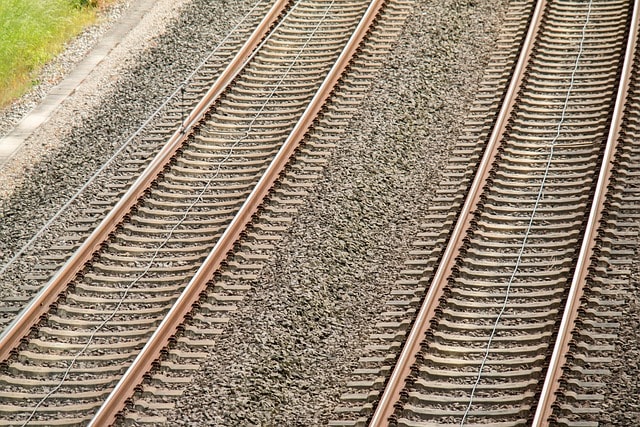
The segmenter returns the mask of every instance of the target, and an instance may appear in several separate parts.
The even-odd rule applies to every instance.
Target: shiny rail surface
[[[311,100],[278,152],[212,250],[149,340],[100,408],[89,424],[91,426],[111,425],[117,415],[124,407],[126,399],[130,398],[136,388],[142,381],[145,374],[151,369],[153,362],[160,357],[160,353],[167,345],[203,291],[236,243],[283,170],[296,149],[300,144],[347,67],[379,12],[383,4],[383,0],[373,0],[365,12],[355,30],[314,96]]]
[[[455,259],[459,257],[464,238],[469,231],[472,213],[478,206],[480,193],[487,182],[489,170],[496,160],[499,141],[504,136],[506,123],[512,112],[515,99],[523,79],[525,68],[530,58],[533,42],[537,35],[542,17],[542,12],[546,2],[538,1],[534,11],[521,54],[515,68],[511,82],[506,94],[492,134],[485,150],[485,154],[481,162],[460,214],[428,293],[417,316],[413,327],[405,343],[398,360],[371,420],[371,425],[380,425],[386,423],[395,410],[394,405],[398,401],[405,382],[415,361],[422,342],[422,338],[435,316],[438,304],[444,293],[447,278],[451,275]]]
[[[1,392],[0,419],[7,425],[87,424],[161,324],[169,324],[172,331],[185,314],[183,310],[172,320],[164,320],[176,302],[187,311],[201,295],[201,291],[237,238],[304,135],[340,77],[384,2],[380,1],[301,1],[293,2],[276,1],[247,50],[237,55],[240,72],[229,72],[234,84],[212,96],[213,109],[203,108],[198,114],[204,121],[193,120],[195,130],[187,130],[185,140],[168,149],[172,153],[155,162],[157,177],[146,178],[141,197],[126,210],[104,221],[114,228],[104,232],[108,240],[79,251],[88,263],[72,261],[71,282],[59,300],[57,294],[33,304],[34,314],[26,314],[27,326],[5,334],[4,361],[0,381],[7,391]],[[131,390],[108,400],[116,406],[101,410],[93,422],[95,426],[111,423]],[[161,334],[159,344],[149,344],[153,360],[170,336]],[[219,294],[212,294],[222,312],[231,299]],[[133,376],[132,387],[139,381],[152,360]],[[259,41],[263,40],[248,62],[244,62]],[[200,270],[204,259],[216,260]],[[46,312],[46,317],[32,329],[33,324]],[[191,299],[178,297],[185,289]],[[278,17],[277,27],[269,29]]]
[[[533,426],[543,426],[549,425],[556,399],[556,395],[560,388],[560,379],[567,363],[569,349],[587,281],[588,276],[592,267],[592,260],[597,247],[598,232],[602,226],[602,219],[606,210],[605,206],[607,189],[611,183],[614,162],[623,125],[624,110],[627,103],[639,32],[640,2],[634,1],[629,33],[621,75],[607,140],[597,184],[595,188],[589,218],[580,251],[577,261],[574,274],[556,341],[533,420]]]
[[[207,112],[245,65],[247,59],[260,43],[287,5],[288,1],[277,1],[272,6],[241,49],[176,132],[112,210],[76,252],[0,336],[0,357],[7,369],[0,381],[8,387],[2,400],[10,402],[0,408],[0,414],[18,425],[32,423],[38,412],[57,414],[62,409],[52,402],[71,399],[79,402],[73,405],[60,404],[66,414],[76,414],[77,418],[66,415],[70,423],[86,422],[89,410],[99,405],[105,386],[117,379],[117,372],[124,367],[113,362],[126,363],[150,332],[172,298],[171,294],[194,267],[188,264],[206,255],[207,243],[216,237],[189,230],[189,221],[173,224],[165,219],[178,216],[191,196],[185,192],[163,191],[158,181],[177,154]],[[39,328],[38,337],[22,344],[23,352],[16,347],[47,311],[48,324]],[[74,380],[70,377],[77,373],[96,377],[91,380]],[[33,403],[32,410],[24,405],[25,401]],[[108,328],[115,328],[120,335],[112,333]],[[179,224],[186,228],[175,233]],[[38,420],[43,425],[53,420]],[[48,379],[60,375],[62,380]],[[109,349],[119,354],[108,355]],[[64,296],[61,305],[59,297],[62,292]],[[201,223],[206,233],[206,221]],[[184,220],[190,215],[186,210]],[[136,289],[141,284],[145,290]]]
[[[0,280],[17,285],[3,287],[0,291],[0,327],[2,331],[34,297],[41,288],[46,285],[70,258],[133,185],[143,171],[163,148],[165,143],[176,132],[184,128],[184,122],[201,100],[208,89],[215,83],[238,53],[272,5],[272,1],[258,0],[247,13],[182,82],[175,85],[175,89],[156,109],[138,129],[123,142],[119,143],[116,151],[34,236],[0,269]],[[57,244],[53,245],[41,242],[41,238],[47,235],[56,236]],[[69,215],[71,209],[76,209],[76,215]]]
[[[109,235],[129,212],[182,145],[186,138],[186,131],[192,129],[201,119],[243,67],[246,59],[257,46],[262,38],[286,5],[286,1],[277,1],[227,68],[183,123],[183,127],[174,133],[159,153],[122,198],[84,243],[30,303],[7,328],[0,337],[0,360],[5,360],[10,352],[48,309],[84,266],[100,245],[106,241]]]
[[[407,333],[407,321],[394,320],[382,326],[385,332],[376,338],[385,344],[363,360],[362,374],[393,372],[388,382],[382,377],[350,384],[358,392],[344,395],[345,402],[380,397],[378,403],[346,406],[339,409],[344,414],[331,425],[475,425],[531,425],[552,350],[589,218],[592,196],[596,191],[600,166],[611,161],[603,158],[615,102],[628,39],[636,38],[636,27],[629,37],[633,5],[627,1],[603,2],[540,1],[530,20],[531,44],[524,43],[522,77],[513,76],[520,89],[506,92],[503,102],[504,119],[499,115],[485,157],[488,165],[481,165],[472,189],[479,188],[479,195],[470,194],[466,205],[461,207],[459,224],[444,255],[432,252],[440,264],[433,276],[432,257],[410,261],[417,280],[423,287],[405,293],[413,299],[393,302],[396,307],[407,306],[406,315],[418,318]],[[594,392],[572,394],[576,413],[602,399]],[[396,366],[389,354],[402,347]],[[598,350],[610,349],[610,344],[591,346]],[[432,283],[423,299],[425,284]],[[408,344],[401,343],[406,332]]]
[[[193,370],[200,363],[206,364],[214,355],[219,343],[218,335],[231,333],[221,326],[232,318],[232,311],[222,316],[216,304],[222,294],[229,299],[228,305],[235,305],[260,277],[260,272],[268,259],[279,250],[279,240],[289,224],[294,221],[298,206],[304,206],[308,189],[317,182],[332,153],[340,149],[343,140],[341,135],[357,112],[357,106],[370,92],[369,86],[384,63],[413,8],[412,1],[387,1],[378,16],[340,81],[333,91],[328,104],[324,107],[269,196],[253,219],[245,234],[235,246],[233,253],[216,273],[185,322],[144,380],[120,416],[128,423],[157,425],[174,416],[175,408],[183,405],[184,394],[190,394],[190,378],[199,375]]]

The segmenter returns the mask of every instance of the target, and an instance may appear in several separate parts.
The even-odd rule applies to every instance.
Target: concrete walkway
[[[143,16],[155,5],[155,0],[136,0],[121,16],[87,55],[69,74],[66,78],[51,90],[40,103],[23,118],[10,132],[0,139],[0,166],[7,162],[19,149],[26,139],[30,137],[39,126],[48,121],[60,106],[107,56],[134,27],[141,21]]]

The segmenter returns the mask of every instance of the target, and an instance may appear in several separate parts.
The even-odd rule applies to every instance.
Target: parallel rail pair
[[[531,17],[528,31],[488,144],[445,250],[394,367],[368,424],[372,426],[395,425],[434,425],[494,422],[548,425],[553,414],[576,323],[594,256],[617,146],[619,141],[637,47],[639,2],[594,3],[550,2],[539,0]],[[591,145],[599,155],[586,154],[593,165],[600,164],[596,182],[586,185],[590,197],[570,194],[571,180],[582,179],[596,172],[581,175],[580,151]],[[575,233],[560,226],[569,219],[583,226],[576,256],[572,247],[563,249],[559,233]],[[556,272],[544,270],[543,263],[573,274],[566,290],[547,290]],[[483,315],[482,303],[464,302],[462,295],[467,291],[477,296],[493,314]],[[597,94],[601,88],[614,83],[616,74],[619,78],[613,99]],[[515,218],[493,232],[488,223],[499,216]],[[484,265],[472,265],[480,250],[496,258]],[[611,24],[610,36],[599,36],[595,28]],[[560,292],[567,296],[563,311],[555,308]],[[560,312],[558,324],[544,322],[544,309],[552,319]],[[535,308],[535,294],[541,298],[548,293],[548,302]],[[619,61],[618,44],[623,34],[626,46]],[[544,130],[544,120],[557,124],[557,130]],[[562,203],[574,203],[575,214],[561,208]],[[550,355],[542,343],[553,335]],[[607,71],[605,50],[613,66]],[[594,75],[592,84],[587,71],[591,65]],[[567,28],[550,27],[554,20]],[[589,212],[588,218],[582,219],[581,209]],[[468,320],[462,320],[461,311],[467,311]],[[539,77],[548,72],[548,83]],[[468,337],[453,334],[466,330]],[[441,376],[451,375],[448,385]],[[543,381],[526,379],[542,376]],[[514,190],[504,188],[508,181]],[[526,390],[540,390],[537,395]],[[498,206],[502,198],[507,205]]]
[[[230,222],[167,315],[162,321],[91,421],[91,425],[105,425],[110,424],[158,357],[233,247],[318,114],[382,6],[382,1],[373,1],[367,8],[361,21],[333,66],[268,167]],[[530,62],[547,3],[539,0],[532,17],[528,34],[486,151],[444,255],[389,381],[371,420],[371,425],[386,425],[390,420],[397,422],[395,414],[400,396],[414,393],[406,391],[405,384],[420,353],[438,312],[439,301],[448,295],[446,286],[452,272],[459,271],[460,250],[470,238],[468,233],[478,227],[476,212],[481,204],[485,185],[496,179],[494,160],[504,155],[505,149],[501,144],[506,135],[512,132],[514,114],[523,110],[516,103],[523,90],[523,79],[531,73]],[[248,59],[289,5],[287,1],[276,1],[256,30],[192,114],[185,120],[184,127],[177,132],[136,183],[76,254],[0,338],[0,358],[6,361],[11,352],[32,329],[84,267],[138,202],[186,141],[234,79],[247,64]],[[544,425],[549,419],[563,364],[566,359],[572,327],[576,318],[585,277],[593,250],[607,187],[611,174],[610,165],[615,151],[636,43],[638,23],[638,6],[634,4],[628,27],[632,30],[627,38],[625,59],[621,67],[621,75],[607,139],[590,209],[591,214],[582,233],[582,241],[559,331],[557,336],[534,419],[534,425]],[[518,151],[507,146],[508,154]]]
[[[155,277],[164,272],[170,275],[189,274],[187,262],[201,257],[201,251],[213,237],[216,242],[113,389],[107,389],[108,395],[88,425],[110,425],[160,356],[232,250],[305,136],[373,24],[385,1],[346,2],[339,9],[334,1],[305,5],[303,1],[276,0],[263,19],[227,67],[167,143],[117,204],[90,236],[0,336],[0,360],[6,361],[72,286],[107,293],[106,288],[89,283],[74,284],[86,274],[100,281],[111,280],[102,277],[102,271],[120,270],[120,275],[133,276],[131,283],[123,288],[124,297],[133,290],[134,283],[152,283],[145,276]],[[283,23],[283,19],[297,9],[301,17],[293,18],[293,24],[310,28],[307,41],[294,40],[290,30],[285,29],[272,44],[278,53],[292,64],[285,66],[284,76],[274,85],[265,85],[270,92],[264,94],[266,100],[262,106],[248,105],[241,88],[231,95],[229,91],[239,74],[251,64],[255,66],[252,72],[263,72],[270,60],[268,56],[257,61],[253,57]],[[168,236],[157,248],[148,266],[127,255],[126,242],[135,240],[143,245],[151,242],[150,235],[159,233],[163,225],[148,215],[162,215],[163,208],[184,203],[177,192],[192,181],[202,191],[173,228],[169,225]],[[111,333],[117,336],[117,330],[135,324],[137,321],[120,319],[109,326],[121,304],[109,299],[73,295],[74,301],[98,307],[115,305],[115,311],[99,324],[93,333],[82,331],[78,340],[72,339],[71,350],[77,347],[81,349],[67,367],[53,367],[52,372],[62,372],[64,382],[77,360],[90,365],[101,358],[81,354],[95,337],[108,341]],[[303,109],[295,104],[305,99],[306,87],[316,85],[317,76],[311,78],[301,74],[324,66],[317,59],[322,49],[328,50],[336,59],[315,87],[313,95]],[[228,165],[246,165],[249,183],[259,174],[259,178],[249,191],[244,184],[229,185],[229,190],[220,190],[227,174],[236,173]],[[225,127],[225,117],[231,109],[244,105],[248,111],[237,110],[239,116],[250,114],[257,108],[256,117],[248,121],[248,128],[243,135],[231,125]],[[276,90],[287,75],[298,75],[302,82],[285,91],[281,111],[271,111],[265,105],[280,95]],[[178,232],[198,249],[189,249],[171,266],[162,256],[173,249]],[[210,208],[212,197],[208,192],[219,193],[221,216],[227,223],[218,236],[216,219],[207,219],[206,211],[199,215],[199,210]],[[329,43],[312,39],[326,18],[344,33],[335,32],[333,27],[323,30],[332,37],[345,40]],[[288,130],[283,143],[276,144],[273,137],[263,131],[271,121]],[[140,297],[137,303],[147,315],[156,316],[154,308],[144,308],[148,300],[174,298],[165,296],[166,290],[158,287],[157,297]],[[78,404],[74,410],[89,411],[94,399],[105,391],[83,392],[77,394],[89,403]],[[209,222],[212,236],[199,237],[189,231],[200,221]],[[263,171],[257,161],[263,154],[250,152],[255,147],[271,153],[277,151]],[[235,211],[232,203],[224,200],[235,197],[234,193],[247,194],[240,207]],[[300,46],[300,51],[309,57],[301,58],[287,50],[287,44]],[[207,114],[218,115],[219,124],[207,129]],[[176,184],[159,183],[163,175],[174,174]],[[96,322],[82,318],[74,321],[79,328]],[[224,99],[232,107],[216,112],[215,107]],[[320,14],[319,24],[304,21],[311,14]],[[211,154],[198,148],[198,144],[216,146]],[[109,253],[109,245],[125,247],[124,251]],[[109,379],[96,379],[86,383],[105,383],[108,388]],[[247,159],[240,158],[235,152],[247,150]],[[42,402],[58,390],[56,386],[46,394]],[[62,360],[56,356],[45,356],[57,364]],[[133,218],[135,223],[123,226],[125,218]],[[226,154],[218,155],[221,146],[227,145]],[[175,160],[188,145],[186,156]],[[29,423],[41,403],[25,422]],[[157,276],[159,285],[168,280]],[[98,368],[89,367],[88,372],[99,372]],[[111,265],[112,262],[122,262],[122,267]],[[204,164],[211,160],[214,170]],[[99,352],[110,344],[97,346]],[[89,339],[83,348],[82,337]],[[141,206],[148,197],[149,206]],[[216,170],[215,159],[221,159]]]

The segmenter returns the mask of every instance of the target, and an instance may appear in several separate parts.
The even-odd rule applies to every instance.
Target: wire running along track
[[[427,332],[433,326],[437,311],[441,311],[445,293],[452,271],[460,271],[461,248],[468,247],[469,231],[477,229],[479,205],[488,202],[480,202],[485,186],[496,179],[494,162],[505,156],[502,142],[506,134],[512,133],[514,111],[526,95],[521,89],[531,73],[539,72],[540,68],[530,72],[532,52],[541,31],[544,10],[548,7],[546,1],[538,1],[510,85],[483,158],[447,247],[389,379],[369,421],[371,426],[383,426],[390,422],[400,422],[401,411],[408,397],[414,393],[417,399],[429,389],[426,378],[423,385],[407,387],[407,381],[415,382],[421,371],[428,376],[431,370],[425,362],[416,363],[419,352],[424,357],[424,347],[428,345]],[[548,424],[566,357],[589,265],[605,200],[606,189],[612,172],[611,165],[619,135],[638,33],[638,2],[634,2],[629,27],[620,80],[615,94],[616,101],[600,171],[586,229],[577,261],[556,343],[533,422],[535,426]],[[471,409],[478,384],[483,377],[483,367],[492,349],[491,343],[506,307],[510,289],[516,274],[527,275],[526,271],[518,272],[527,238],[532,229],[537,209],[541,204],[549,169],[556,167],[557,160],[553,159],[553,150],[564,129],[564,119],[580,120],[567,115],[567,106],[585,90],[572,94],[577,72],[580,67],[592,5],[591,0],[585,6],[582,29],[578,32],[575,59],[571,69],[567,71],[570,81],[556,127],[555,135],[548,144],[550,148],[547,160],[535,162],[547,165],[527,224],[523,223],[524,237],[511,274],[501,273],[507,281],[502,307],[495,320],[489,339],[477,372],[475,383],[469,390],[469,398],[456,398],[466,409],[458,411],[432,409],[434,418],[439,411],[443,414],[461,414],[460,425],[464,425]],[[405,410],[410,414],[418,404],[413,403]],[[545,63],[551,67],[552,61],[547,57]],[[512,148],[508,148],[509,157],[513,157]],[[498,378],[493,369],[490,378]],[[545,198],[554,198],[551,192]],[[430,332],[428,336],[434,339],[434,333]],[[577,149],[580,144],[573,143]],[[486,396],[483,401],[490,402]]]
[[[111,423],[172,336],[194,303],[206,288],[208,282],[231,250],[246,226],[318,114],[357,49],[382,6],[383,1],[372,1],[366,9],[354,32],[338,56],[337,60],[320,85],[319,89],[288,134],[286,140],[236,214],[226,227],[202,265],[194,274],[178,299],[123,376],[93,419],[90,425],[106,425]],[[11,351],[26,335],[64,291],[66,284],[72,280],[132,208],[171,161],[172,157],[192,134],[191,129],[201,126],[201,121],[211,106],[219,100],[225,89],[248,64],[262,41],[268,38],[272,27],[290,3],[285,1],[276,1],[261,24],[208,94],[206,98],[186,120],[186,126],[173,136],[169,145],[152,163],[152,167],[138,181],[127,197],[128,201],[119,204],[116,211],[105,220],[99,231],[94,232],[95,241],[78,250],[78,260],[69,262],[52,282],[50,296],[44,290],[13,325],[18,327],[0,336],[0,357],[7,360]],[[485,157],[491,159],[504,156],[499,146],[515,107],[515,98],[522,88],[522,80],[513,78],[503,109]],[[385,392],[372,421],[372,425],[383,425],[395,409],[394,405],[402,389],[404,377],[394,374],[389,383],[391,392]],[[479,194],[484,187],[484,183],[494,179],[488,159],[471,188],[478,195],[469,197],[470,202],[464,207],[461,218],[472,219],[478,207]],[[540,1],[537,6],[532,26],[515,74],[524,74],[532,54],[531,47],[539,28],[546,2]],[[413,353],[405,345],[401,358],[406,364],[395,369],[408,373],[430,322],[425,320],[421,326],[417,324],[411,334],[415,343]],[[613,123],[619,123],[627,84],[621,80]],[[606,188],[609,160],[603,161],[599,188]],[[566,350],[566,343],[556,345],[560,349],[553,358],[560,367]],[[244,136],[239,136],[221,162],[234,161],[233,151]],[[454,233],[463,237],[470,225],[461,219]],[[179,222],[171,229],[169,236],[185,220],[189,220],[194,201]],[[459,247],[447,250],[446,258],[454,260],[462,243],[450,243]],[[571,325],[577,305],[566,313],[563,324]],[[614,145],[618,133],[612,126],[608,141]],[[633,53],[636,35],[629,37],[627,50]],[[153,256],[151,263],[170,241],[168,236]],[[435,304],[443,294],[437,294],[434,285],[430,304]],[[637,30],[637,7],[636,3],[631,27]],[[209,183],[201,189],[196,201],[201,201],[208,188]],[[326,1],[324,17],[332,7],[334,1]],[[593,241],[593,231],[585,233],[584,241]],[[580,271],[576,270],[576,285],[583,282]],[[208,181],[213,182],[221,171],[220,166]],[[594,230],[598,220],[589,220],[589,229]],[[463,417],[463,424],[473,400],[470,399]],[[589,258],[587,249],[581,257],[586,265]],[[580,55],[578,53],[572,75],[578,68]],[[571,94],[570,87],[566,93],[565,110]],[[296,56],[284,75],[288,74],[297,60]],[[547,413],[535,422],[541,424],[548,417]],[[597,190],[597,200],[603,200],[602,190]],[[607,155],[611,156],[615,148],[608,145]],[[444,283],[447,275],[443,272],[438,274]],[[630,70],[629,58],[625,63],[624,70]],[[547,380],[551,384],[557,384],[557,377]],[[558,135],[563,123],[562,119],[557,125]],[[455,267],[451,264],[443,268],[451,271]],[[554,386],[545,386],[545,390],[554,390]],[[477,382],[483,376],[480,368]],[[583,40],[588,17],[583,27]],[[71,367],[63,374],[63,381]],[[552,163],[550,156],[546,167]],[[533,226],[530,219],[528,231]],[[152,267],[150,263],[144,274]],[[552,391],[545,395],[553,396]],[[595,202],[592,209],[597,210]]]
[[[234,59],[192,112],[183,123],[183,128],[177,131],[120,201],[64,266],[57,273],[54,277],[6,329],[0,337],[0,360],[5,360],[11,351],[47,310],[101,244],[122,220],[157,176],[184,142],[187,136],[183,129],[192,129],[202,118],[212,104],[242,69],[246,57],[254,50],[274,21],[287,5],[287,1],[278,0]]]
[[[299,118],[295,122],[287,121],[295,124],[273,159],[221,235],[201,266],[189,282],[135,360],[92,421],[90,425],[106,425],[113,422],[118,412],[156,359],[194,303],[205,289],[213,274],[224,260],[281,173],[337,84],[380,11],[384,1],[374,0],[367,4],[350,4],[351,9],[363,11],[360,17],[343,8],[349,19],[336,20],[342,28],[347,29],[352,21],[357,24],[345,44],[337,51],[338,42],[325,43],[326,48],[335,50],[337,58]],[[217,102],[230,84],[248,64],[257,63],[251,59],[274,31],[273,26],[279,20],[278,28],[283,21],[282,15],[292,13],[302,1],[297,1],[292,7],[289,1],[277,0],[246,43],[191,115],[185,121],[184,128],[176,132],[167,144],[119,203],[87,241],[11,325],[0,338],[0,359],[7,360],[13,350],[55,303],[61,293],[65,292],[66,287],[95,255],[105,240],[113,238],[113,231],[149,191],[150,185],[166,174],[175,154],[181,152],[185,142],[192,138],[194,127],[203,127],[202,122],[213,104]],[[172,244],[171,233],[182,230],[181,223],[189,224],[190,212],[196,202],[203,202],[203,195],[209,185],[207,183],[181,219],[171,229],[167,238],[160,244],[150,262],[143,270],[141,277],[148,273],[156,274],[157,267],[152,267],[157,256],[165,252]],[[64,371],[60,384],[64,382],[72,367],[87,345],[80,344],[80,351]],[[236,141],[221,162],[231,159],[234,148],[251,132],[247,132]],[[109,332],[100,332],[101,326],[113,316],[109,316],[89,335],[88,344],[98,331],[101,337]],[[333,0],[320,4],[326,18],[328,11],[334,12]],[[301,14],[317,13],[317,8],[301,7]],[[300,65],[296,55],[284,76],[297,64],[296,74]],[[220,166],[209,180],[210,184],[221,171]],[[137,278],[124,289],[124,299],[130,288]],[[40,407],[38,402],[25,425]],[[40,402],[59,389],[57,385]],[[313,65],[306,68],[313,71],[317,66]],[[301,48],[301,53],[306,48],[306,41]],[[320,19],[317,29],[325,18]],[[194,163],[188,159],[186,164]]]
[[[96,426],[109,424],[113,419],[144,375],[149,369],[178,327],[213,275],[234,245],[274,183],[320,111],[366,34],[382,6],[382,0],[373,0],[351,38],[302,116],[261,179],[212,251],[156,331],[100,409],[90,424]]]

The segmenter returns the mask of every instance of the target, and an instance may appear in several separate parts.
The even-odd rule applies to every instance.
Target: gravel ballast
[[[205,1],[166,1],[158,1],[149,13],[123,40],[50,119],[34,133],[0,171],[0,262],[4,262],[29,239],[112,154],[222,39],[256,2],[252,0],[210,5]],[[64,215],[59,222],[65,223]]]
[[[198,372],[167,425],[269,426],[326,425],[339,401],[339,397],[375,327],[432,198],[450,150],[460,132],[501,23],[507,0],[425,0],[416,5],[397,44],[322,175],[283,240],[217,343],[207,364]],[[0,171],[0,264],[22,246],[174,88],[253,5],[253,0],[210,2],[203,0],[161,0],[64,105]],[[637,402],[626,402],[640,391],[637,366],[640,353],[638,341],[639,294],[631,290],[619,339],[622,351],[614,369],[613,395],[605,399],[604,425],[635,425],[640,418]],[[0,135],[6,132],[63,76],[130,5],[125,0],[109,10],[102,25],[93,27],[71,45],[67,52],[44,70],[40,85],[16,105],[0,113]],[[640,267],[635,266],[630,285],[638,284]]]
[[[79,36],[68,42],[63,51],[43,67],[34,80],[37,84],[25,94],[5,108],[0,110],[0,136],[5,134],[14,126],[45,97],[50,90],[71,72],[76,65],[86,56],[104,34],[109,31],[122,15],[129,10],[130,2],[122,0],[99,12],[97,23],[86,28]]]
[[[166,425],[216,425],[305,426],[326,425],[369,338],[410,249],[451,148],[462,129],[463,122],[499,28],[506,2],[427,1],[415,6],[402,35],[346,135],[340,140],[321,181],[317,184],[273,257],[221,337],[204,368],[200,370]]]

